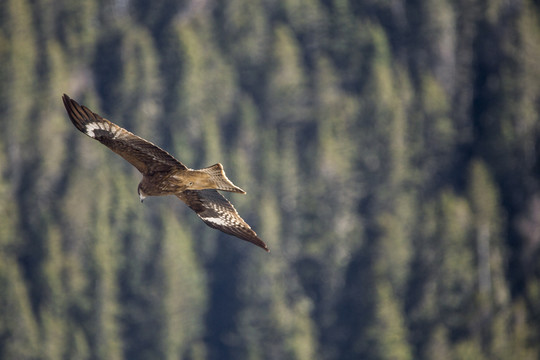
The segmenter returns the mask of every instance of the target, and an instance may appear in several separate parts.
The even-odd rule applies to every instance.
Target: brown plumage
[[[64,94],[63,99],[64,105],[73,124],[82,132],[90,137],[99,141],[137,168],[143,177],[138,187],[138,191],[141,201],[148,196],[175,195],[190,207],[209,226],[252,243],[268,251],[268,247],[239,215],[231,203],[216,190],[220,190],[246,194],[243,190],[236,186],[226,177],[221,163],[199,170],[190,169],[164,150],[122,128],[74,101]]]

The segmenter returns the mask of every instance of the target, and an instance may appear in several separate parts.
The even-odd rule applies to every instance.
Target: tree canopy
[[[403,1],[301,0],[233,0],[227,1],[7,0],[0,2],[0,330],[0,359],[538,359],[540,352],[540,8],[538,1],[446,0]],[[112,121],[166,149],[189,167],[199,168],[222,162],[229,177],[249,194],[228,196],[273,252],[269,253],[207,227],[175,197],[148,199],[142,206],[137,197],[138,172],[117,155],[75,130],[61,105],[64,92]]]

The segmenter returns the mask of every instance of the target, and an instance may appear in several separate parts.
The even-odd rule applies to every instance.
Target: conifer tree
[[[206,303],[205,284],[205,279],[198,264],[198,258],[194,251],[192,240],[189,234],[175,218],[173,212],[169,211],[162,214],[164,229],[163,237],[159,245],[156,270],[157,275],[155,279],[159,295],[154,305],[160,319],[161,326],[158,340],[160,344],[159,356],[165,359],[191,358],[193,354],[204,350],[202,342],[203,329],[201,325]]]
[[[88,257],[88,274],[89,280],[87,292],[91,300],[88,316],[88,324],[90,328],[89,342],[91,347],[92,357],[116,359],[121,358],[121,350],[122,346],[119,331],[118,317],[119,309],[117,300],[118,290],[116,279],[117,273],[117,263],[113,260],[117,257],[118,247],[114,225],[114,219],[109,210],[116,199],[105,196],[107,192],[112,193],[112,189],[105,186],[99,186],[100,195],[92,203],[92,219],[93,226],[89,234],[90,243]],[[97,180],[101,185],[111,183],[106,173],[102,170],[96,173]]]
[[[20,266],[17,261],[17,251],[19,246],[16,242],[17,237],[18,221],[16,213],[17,205],[14,200],[13,191],[5,179],[6,175],[6,158],[5,154],[0,154],[0,196],[3,200],[0,205],[0,357],[7,359],[30,359],[35,358],[39,355],[40,344],[38,324],[32,306],[32,300]]]
[[[315,339],[317,335],[313,323],[310,318],[311,302],[302,292],[297,279],[294,274],[290,273],[283,258],[264,259],[258,254],[253,254],[252,258],[245,262],[242,275],[245,280],[237,290],[243,295],[252,297],[253,301],[243,304],[243,308],[238,314],[237,327],[242,346],[238,346],[237,352],[233,356],[241,357],[271,359],[289,358],[294,359],[314,359],[318,358]],[[280,228],[280,219],[275,198],[263,193],[263,201],[260,210],[261,226],[260,235],[274,246],[279,247],[281,236],[275,231]],[[266,279],[262,284],[260,279]]]
[[[265,110],[264,115],[265,119],[275,126],[290,126],[306,120],[307,112],[307,98],[306,87],[307,83],[304,72],[304,66],[301,55],[299,46],[289,28],[285,26],[279,26],[274,32],[272,52],[273,56],[269,65],[268,81],[266,91],[264,108]]]

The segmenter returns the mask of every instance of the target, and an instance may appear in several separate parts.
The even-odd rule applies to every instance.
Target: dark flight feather
[[[92,138],[96,139],[129,162],[139,170],[144,175],[159,171],[169,171],[174,168],[181,169],[187,169],[187,167],[176,159],[166,151],[122,128],[93,112],[86,107],[80,105],[66,95],[63,95],[63,101],[68,114],[73,124],[82,132]]]

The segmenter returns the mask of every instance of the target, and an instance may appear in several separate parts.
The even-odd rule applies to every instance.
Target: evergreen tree
[[[0,112],[2,119],[1,130],[4,135],[5,148],[9,165],[9,173],[10,179],[15,186],[21,184],[21,179],[23,175],[25,162],[30,155],[27,147],[29,134],[30,116],[32,108],[33,86],[35,81],[36,57],[36,46],[34,29],[29,4],[24,1],[5,1],[0,6],[0,40],[0,61],[3,65],[0,70]]]
[[[283,26],[277,27],[274,34],[272,52],[273,56],[269,65],[268,81],[266,91],[264,109],[264,119],[274,126],[290,126],[306,120],[307,114],[307,98],[306,87],[307,83],[304,72],[304,66],[298,44],[289,28]]]
[[[18,220],[16,214],[13,210],[17,208],[10,185],[6,181],[6,158],[4,154],[0,154],[0,196],[3,200],[0,206],[0,357],[7,359],[29,359],[36,358],[39,354],[39,334],[38,325],[31,304],[31,298],[20,267],[17,261],[17,251],[20,246],[16,243],[17,237]]]
[[[234,61],[235,69],[239,75],[237,81],[253,96],[259,100],[263,96],[261,86],[261,80],[266,77],[266,65],[268,61],[267,55],[270,50],[270,45],[271,31],[268,17],[265,13],[264,1],[258,0],[234,0],[224,3],[221,10],[220,27],[223,31],[220,35],[220,45],[225,47],[224,51]]]
[[[19,267],[11,254],[2,251],[0,254],[1,258],[0,267],[0,293],[3,295],[0,303],[0,312],[1,316],[0,327],[0,354],[3,358],[10,359],[32,359],[38,357],[40,353],[38,325],[32,311],[29,294]]]
[[[159,317],[160,328],[158,340],[161,346],[158,356],[165,359],[193,358],[195,354],[204,350],[202,339],[203,330],[202,325],[203,308],[205,310],[205,280],[199,267],[197,257],[194,251],[192,241],[188,234],[173,216],[173,212],[168,211],[163,214],[164,231],[157,259],[157,275],[155,279],[159,293],[155,306]]]
[[[297,279],[287,266],[283,257],[273,258],[269,260],[262,258],[260,254],[253,254],[252,258],[245,262],[242,276],[245,280],[238,289],[239,293],[254,300],[249,303],[243,303],[243,308],[239,313],[237,322],[238,332],[242,346],[238,346],[237,353],[233,353],[233,357],[271,359],[289,358],[294,359],[314,359],[318,357],[316,348],[314,326],[310,318],[311,303],[302,292]],[[280,228],[281,219],[278,214],[276,200],[267,194],[263,194],[263,201],[260,210],[261,226],[260,235],[275,247],[279,246],[281,236],[274,230]]]
[[[89,337],[93,358],[102,358],[117,359],[121,358],[121,341],[119,335],[118,312],[119,312],[117,300],[118,291],[116,280],[116,263],[113,259],[117,256],[118,247],[115,238],[114,224],[110,215],[111,198],[101,195],[93,202],[93,228],[90,233],[91,244],[89,250],[88,274],[89,280],[87,292],[91,299],[91,303],[88,316],[91,333]],[[111,182],[103,172],[97,172],[96,176],[101,179],[100,184]],[[112,193],[113,189],[100,185],[99,191],[104,192],[108,191]]]
[[[372,338],[372,342],[376,345],[373,352],[374,358],[383,359],[412,359],[411,351],[407,339],[407,334],[402,311],[400,304],[393,293],[390,283],[383,280],[376,285],[376,305],[375,322],[372,329],[369,330],[368,336]]]
[[[202,149],[201,155],[190,162],[194,165],[199,164],[210,165],[216,161],[222,151],[219,130],[221,121],[232,110],[233,98],[236,90],[234,86],[232,71],[224,59],[219,57],[210,30],[203,22],[194,19],[193,23],[182,24],[177,27],[179,44],[182,57],[182,73],[178,80],[180,85],[178,94],[182,100],[179,104],[173,129],[177,129],[180,125],[187,136],[183,138],[189,143],[185,147],[191,146]]]

